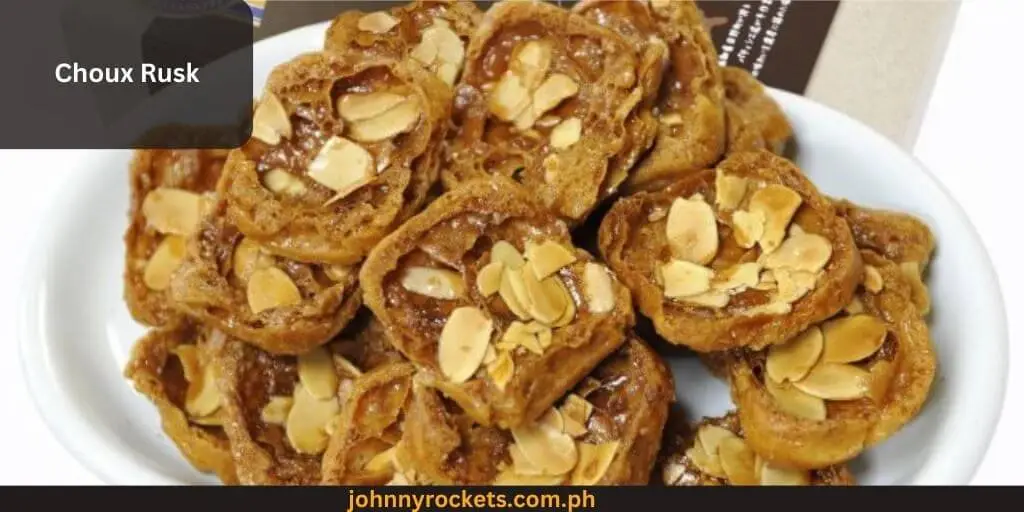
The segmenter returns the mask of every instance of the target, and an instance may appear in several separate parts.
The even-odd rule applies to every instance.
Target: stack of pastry
[[[507,0],[482,13],[469,1],[419,1],[386,11],[341,13],[330,26],[323,49],[278,65],[254,107],[252,138],[238,150],[139,151],[131,167],[132,211],[126,238],[125,297],[134,318],[152,329],[136,346],[125,374],[158,407],[165,432],[194,466],[229,483],[272,485],[352,484],[649,485],[851,484],[846,462],[894,433],[916,415],[929,391],[935,364],[926,322],[930,302],[922,277],[934,246],[928,227],[910,216],[864,208],[823,194],[783,153],[791,132],[783,112],[754,78],[739,69],[720,69],[700,12],[692,1],[584,1],[567,10],[543,2]],[[648,343],[687,346],[730,384],[736,409],[719,418],[669,418],[676,392],[664,358]],[[646,342],[633,330],[640,313],[656,330]]]

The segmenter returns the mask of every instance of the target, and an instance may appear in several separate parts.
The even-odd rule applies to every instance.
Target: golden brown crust
[[[837,213],[847,221],[858,247],[865,250],[871,250],[896,263],[918,262],[923,270],[927,265],[935,248],[935,239],[929,227],[921,220],[909,214],[888,210],[863,207],[844,199],[833,199]]]
[[[178,309],[204,322],[218,327],[231,335],[273,353],[284,354],[300,354],[326,342],[341,331],[357,312],[362,302],[354,268],[336,280],[327,274],[325,266],[301,263],[267,253],[261,254],[261,268],[275,267],[285,272],[298,289],[300,297],[299,303],[271,308],[255,313],[248,300],[247,283],[234,267],[236,252],[245,238],[224,216],[225,205],[222,200],[215,206],[212,214],[203,220],[196,236],[189,240],[187,256],[172,278],[170,292]]]
[[[638,90],[642,92],[642,97],[628,117],[625,124],[626,136],[623,149],[611,161],[604,189],[606,195],[612,194],[627,177],[638,160],[652,147],[659,131],[659,122],[651,111],[657,101],[669,55],[669,50],[658,29],[654,14],[646,0],[585,0],[576,4],[572,10],[603,26],[610,28],[630,41],[636,51],[636,57],[639,64],[638,75]]]
[[[140,150],[135,152],[130,167],[131,196],[130,201],[130,224],[124,236],[125,248],[124,297],[131,314],[136,321],[152,326],[174,325],[182,315],[170,306],[166,290],[153,290],[146,285],[143,277],[146,263],[156,250],[163,236],[149,225],[143,214],[142,205],[150,191],[163,187],[180,189],[198,193],[213,192],[220,175],[228,151],[216,150]]]
[[[380,239],[420,208],[437,178],[440,148],[450,111],[450,90],[442,81],[419,66],[406,62],[367,58],[351,53],[342,54],[322,52],[303,55],[277,67],[268,80],[264,97],[277,96],[290,116],[293,135],[272,146],[254,138],[229,156],[220,189],[227,200],[229,219],[244,233],[279,255],[300,261],[354,264],[361,260]],[[341,120],[334,105],[343,94],[367,91],[386,91],[417,99],[421,114],[409,132],[382,141],[362,144],[372,157],[375,176],[366,184],[337,199],[337,193],[307,176],[309,165],[331,137],[351,137],[351,129]],[[283,170],[306,186],[300,195],[276,194],[264,187],[261,176],[274,169]]]
[[[198,345],[204,351],[210,331],[189,322],[185,321],[167,327],[151,330],[133,346],[131,357],[125,369],[125,377],[132,381],[136,390],[150,400],[158,408],[163,431],[177,447],[181,453],[199,472],[213,472],[226,484],[237,484],[237,478],[228,439],[222,428],[213,425],[205,426],[190,422],[184,408],[185,395],[188,385],[181,364],[173,353],[176,348],[183,345]]]
[[[658,137],[650,154],[634,169],[625,185],[627,191],[657,190],[669,183],[713,165],[725,151],[726,140],[725,115],[723,108],[724,91],[714,44],[705,26],[702,13],[693,0],[674,0],[669,2],[652,3],[659,32],[669,47],[670,61],[662,86],[660,101],[655,107],[655,115],[661,120]]]
[[[598,241],[603,257],[631,291],[640,311],[652,320],[658,333],[673,343],[685,345],[699,352],[708,352],[746,346],[763,347],[789,339],[810,326],[831,316],[851,300],[862,273],[861,262],[848,227],[831,205],[792,163],[767,151],[732,155],[718,165],[718,171],[733,176],[782,185],[798,193],[803,201],[793,220],[807,232],[821,235],[832,244],[832,255],[815,288],[794,303],[790,312],[778,315],[745,315],[740,312],[759,301],[767,300],[765,295],[753,289],[745,291],[739,300],[734,300],[723,310],[717,311],[667,299],[656,278],[656,267],[669,252],[665,232],[666,219],[649,220],[653,210],[667,211],[675,198],[701,193],[706,198],[715,198],[715,171],[710,170],[690,176],[659,192],[643,192],[619,200],[602,221]],[[735,243],[730,229],[719,228],[720,250],[710,267],[758,260],[759,248],[744,249]],[[718,211],[718,224],[731,223]]]
[[[654,476],[658,484],[673,486],[721,486],[730,485],[727,479],[716,477],[700,469],[687,454],[687,450],[694,446],[698,430],[706,425],[716,426],[728,430],[742,439],[744,435],[737,413],[733,411],[721,417],[704,418],[694,425],[688,425],[682,422],[675,422],[667,429],[663,447]],[[810,471],[809,479],[812,486],[850,486],[856,483],[853,475],[846,465],[835,465]]]
[[[483,298],[476,285],[479,271],[490,261],[491,246],[499,241],[509,241],[520,253],[528,242],[553,241],[565,247],[573,247],[567,226],[532,199],[529,192],[508,179],[496,177],[467,184],[444,195],[389,236],[370,255],[359,273],[366,303],[385,326],[396,347],[479,422],[512,425],[537,417],[624,341],[623,333],[634,321],[628,290],[612,276],[611,283],[613,310],[600,314],[590,311],[583,290],[583,267],[594,259],[583,250],[575,249],[575,262],[561,269],[555,276],[569,289],[576,311],[572,322],[553,331],[551,346],[540,355],[531,352],[514,354],[515,373],[502,391],[481,367],[475,377],[460,385],[445,381],[438,363],[438,340],[449,314],[458,307],[475,306],[493,320],[495,340],[517,318],[498,294]],[[399,281],[407,265],[442,267],[458,273],[465,284],[465,294],[453,300],[435,299],[406,290]]]
[[[637,338],[631,336],[629,341],[594,370],[574,392],[592,404],[594,411],[585,425],[587,432],[578,438],[579,443],[595,444],[619,442],[606,471],[593,485],[647,485],[657,454],[670,403],[674,400],[673,378],[659,355]],[[446,402],[438,391],[421,381],[417,381],[405,426],[402,448],[414,471],[424,482],[434,484],[478,485],[494,483],[496,477],[510,465],[509,447],[514,441],[511,433],[503,429],[478,425],[456,406]]]
[[[935,238],[929,227],[921,220],[909,214],[887,210],[862,207],[843,199],[832,199],[838,214],[845,218],[850,227],[859,248],[871,250],[898,264],[906,277],[911,289],[913,300],[922,315],[927,315],[931,308],[930,292],[922,280],[935,248]]]
[[[381,470],[367,469],[365,464],[375,456],[395,447],[399,442],[409,399],[415,366],[404,362],[395,362],[378,366],[354,381],[353,388],[348,398],[343,404],[338,430],[332,435],[323,459],[322,470],[322,483],[330,485],[382,485],[390,481],[394,473],[393,465]],[[383,335],[382,329],[377,335]]]
[[[764,85],[743,68],[733,67],[724,67],[721,72],[725,90],[725,108],[728,133],[727,153],[732,153],[765,149],[781,155],[786,145],[793,135],[792,127],[778,103],[768,95]]]
[[[799,418],[781,410],[764,387],[763,376],[764,354],[754,353],[737,354],[730,364],[732,395],[749,444],[760,455],[776,463],[807,468],[818,468],[846,461],[860,454],[866,447],[877,443],[892,435],[915,416],[927,398],[934,376],[936,361],[927,326],[918,313],[911,299],[910,288],[896,265],[873,252],[863,251],[864,262],[878,269],[885,284],[879,293],[861,292],[858,296],[868,313],[882,320],[888,328],[887,347],[865,364],[872,375],[872,387],[879,390],[880,405],[869,398],[838,402],[827,401],[828,416],[823,422]]]
[[[325,41],[325,50],[342,53],[351,52],[398,60],[404,59],[421,39],[423,32],[439,20],[445,21],[464,42],[468,40],[476,29],[483,15],[475,3],[465,0],[417,0],[405,5],[396,7],[386,11],[397,22],[394,27],[383,33],[359,29],[360,20],[368,13],[355,10],[346,11],[334,18],[327,31]]]
[[[322,454],[300,453],[291,445],[284,426],[265,422],[262,416],[263,409],[273,397],[291,397],[299,383],[297,358],[293,356],[275,356],[242,342],[230,340],[217,351],[217,362],[220,368],[218,383],[226,413],[225,430],[230,440],[239,479],[244,485],[315,485],[321,482]],[[355,389],[359,389],[348,369],[339,362],[339,355],[360,370],[368,371],[400,362],[401,358],[380,335],[382,330],[375,328],[372,318],[366,321],[326,347],[334,360],[336,372],[339,376],[337,400],[343,404]]]
[[[531,189],[544,204],[571,223],[582,221],[611,188],[609,162],[627,149],[627,121],[645,92],[637,86],[638,63],[628,41],[617,34],[578,15],[543,2],[509,0],[491,6],[467,49],[465,71],[457,88],[453,120],[455,129],[448,142],[446,166],[441,179],[448,190],[468,181],[492,175],[514,178]],[[501,119],[489,104],[502,88],[495,85],[514,74],[508,73],[514,52],[524,46],[526,41],[540,41],[551,50],[550,73],[539,77],[537,82],[560,73],[572,79],[579,91],[536,116],[553,119],[551,124],[529,122],[524,129]],[[549,141],[556,123],[570,118],[580,119],[581,138],[570,146],[556,150]],[[525,104],[525,110],[534,111],[532,104]]]

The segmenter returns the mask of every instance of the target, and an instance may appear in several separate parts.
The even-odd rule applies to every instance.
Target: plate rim
[[[20,367],[34,408],[52,435],[77,462],[107,484],[125,485],[184,485],[182,481],[171,478],[126,454],[117,452],[96,456],[88,451],[104,443],[88,420],[60,389],[51,365],[45,333],[45,276],[52,258],[49,251],[56,243],[56,238],[69,219],[67,211],[58,206],[72,201],[83,181],[99,172],[108,172],[90,163],[112,153],[130,150],[99,150],[87,152],[67,181],[48,197],[48,208],[42,226],[49,226],[36,232],[28,244],[35,258],[29,258],[19,287],[20,299],[17,308],[17,330]],[[986,455],[1005,407],[1009,366],[1009,341],[1005,301],[992,259],[973,222],[943,183],[915,157],[858,120],[800,95],[768,87],[771,94],[784,104],[795,103],[828,117],[838,117],[897,159],[901,159],[924,177],[951,210],[951,215],[959,221],[971,243],[956,250],[962,251],[969,247],[975,260],[985,263],[977,274],[984,297],[991,306],[988,321],[993,342],[988,347],[990,368],[985,381],[992,392],[978,408],[984,422],[975,425],[975,436],[960,436],[957,444],[943,448],[944,461],[929,456],[910,478],[910,485],[969,484]],[[322,22],[280,33],[256,44],[264,47],[273,45],[284,39],[298,39],[327,25]],[[949,432],[937,431],[936,438],[950,437]]]

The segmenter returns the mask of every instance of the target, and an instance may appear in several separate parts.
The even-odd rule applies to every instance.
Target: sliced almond
[[[562,416],[584,424],[589,420],[594,408],[592,404],[584,398],[579,395],[574,393],[570,393],[566,397],[561,407]]]
[[[515,270],[508,268],[502,273],[499,289],[499,294],[502,299],[510,311],[518,318],[525,321],[533,319],[524,302],[528,297],[527,297],[522,275],[522,269]]]
[[[865,265],[864,268],[864,282],[863,280],[864,287],[868,292],[876,294],[882,291],[884,287],[884,282],[880,272],[877,268],[871,265]]]
[[[777,302],[790,304],[795,302],[803,297],[815,287],[817,280],[816,274],[802,271],[792,271],[786,267],[774,270],[773,275],[775,276],[777,292],[776,297]]]
[[[421,117],[422,111],[419,101],[416,97],[408,97],[397,105],[378,116],[361,121],[352,123],[349,128],[351,137],[356,141],[369,143],[382,141],[390,139],[397,135],[411,131]]]
[[[323,271],[328,278],[336,282],[340,282],[346,280],[352,273],[353,267],[334,264],[332,265],[327,265],[323,267]]]
[[[526,261],[518,250],[511,244],[505,241],[498,241],[493,246],[491,250],[491,262],[502,262],[506,268],[514,270],[520,269],[524,266]]]
[[[710,289],[711,280],[714,274],[712,270],[701,265],[682,260],[673,260],[661,266],[661,274],[664,285],[664,296],[671,298],[680,298],[691,297],[706,292]]]
[[[364,93],[356,93],[343,95],[338,101],[338,112],[345,121],[352,122],[362,121],[382,115],[407,99],[405,96],[385,91]]]
[[[790,222],[803,201],[801,196],[793,190],[782,185],[770,184],[765,187],[757,190],[751,195],[748,208],[751,213],[762,213],[765,219],[764,233],[758,240],[763,253],[770,253],[779,247],[785,236]]]
[[[498,346],[499,349],[510,351],[522,346],[533,353],[542,354],[543,350],[535,333],[530,331],[523,322],[513,321],[504,332]]]
[[[808,471],[799,469],[790,469],[772,465],[762,460],[760,467],[760,484],[764,486],[805,486],[810,484],[810,476]]]
[[[573,321],[576,316],[577,310],[575,299],[563,281],[554,277],[550,277],[544,282],[550,293],[554,294],[556,290],[562,297],[561,303],[565,305],[564,310],[560,317],[553,323],[551,327],[564,327]]]
[[[793,383],[794,387],[807,394],[828,400],[852,400],[864,397],[870,389],[870,374],[866,371],[853,365],[830,363],[823,363],[814,367],[803,380]]]
[[[509,445],[509,454],[512,461],[512,468],[515,473],[519,475],[530,476],[536,476],[543,475],[542,469],[534,464],[524,455],[522,450],[518,444],[513,443]]]
[[[766,371],[770,379],[776,382],[781,383],[788,381],[798,381],[804,378],[817,363],[821,356],[824,343],[824,339],[820,327],[812,326],[796,337],[782,344],[774,345],[769,348],[766,360]]]
[[[612,311],[615,305],[615,298],[611,276],[607,268],[603,265],[597,263],[589,262],[585,266],[583,279],[588,308],[591,313],[598,314],[603,314]]]
[[[515,368],[511,353],[506,351],[498,354],[493,363],[488,364],[487,369],[490,376],[495,385],[503,392],[510,381],[514,373]]]
[[[374,178],[373,156],[361,146],[343,138],[332,136],[324,145],[309,166],[308,176],[320,184],[334,191],[342,197],[369,183]]]
[[[767,378],[764,383],[766,389],[780,410],[797,417],[814,421],[823,421],[826,417],[826,407],[823,399],[805,393],[796,388],[791,384],[778,384]]]
[[[532,271],[533,262],[531,261],[524,268],[521,275],[528,297],[528,310],[531,317],[547,325],[552,325],[560,318],[566,307],[561,292],[548,280],[558,280],[558,276],[551,276],[541,281],[536,278],[536,272]]]
[[[395,469],[394,461],[396,448],[394,446],[375,455],[363,466],[364,471],[375,473],[385,473]]]
[[[302,298],[299,290],[288,274],[276,267],[269,267],[254,271],[250,277],[247,286],[247,300],[253,314],[258,314],[266,310],[294,305],[301,302]]]
[[[559,150],[569,148],[580,140],[582,128],[582,122],[579,118],[573,117],[563,121],[553,128],[550,135],[550,143],[552,147]]]
[[[143,282],[147,288],[156,291],[166,290],[170,285],[172,273],[180,267],[186,256],[186,242],[184,237],[173,235],[165,236],[158,245],[153,254],[146,263],[143,273]]]
[[[713,456],[709,455],[699,443],[696,443],[685,452],[685,456],[701,471],[712,477],[726,479],[727,477],[719,461],[717,455]]]
[[[774,316],[788,314],[792,309],[791,303],[776,300],[755,306],[739,311],[739,314],[743,316],[759,316],[763,315]]]
[[[755,287],[759,283],[761,270],[761,264],[754,262],[748,262],[734,265],[726,269],[715,275],[711,285],[712,289],[732,292],[737,293],[749,288]]]
[[[564,432],[564,422],[561,414],[556,408],[550,408],[536,421],[539,427],[559,433]]]
[[[415,46],[410,52],[410,56],[424,65],[429,66],[434,63],[437,58],[438,52],[438,47],[433,41],[425,39],[421,39],[420,43]]]
[[[817,272],[825,267],[832,255],[832,245],[827,239],[819,235],[800,232],[801,233],[793,233],[773,252],[764,257],[764,264],[767,269],[787,268],[793,270],[809,272]]]
[[[564,432],[575,439],[585,436],[588,432],[586,425],[573,419],[565,418]]]
[[[763,212],[750,212],[742,210],[737,210],[732,213],[733,231],[734,239],[740,247],[749,249],[756,245],[764,234],[765,224],[766,220],[764,216]]]
[[[401,284],[405,289],[421,295],[444,300],[453,300],[465,295],[465,287],[461,274],[452,270],[417,266],[407,268],[403,274]]]
[[[737,486],[751,486],[759,483],[755,475],[755,454],[740,437],[724,438],[718,447],[720,464],[730,483]]]
[[[726,174],[720,170],[717,170],[715,183],[716,193],[716,205],[723,210],[734,210],[741,205],[746,195],[749,183],[748,179],[742,177],[732,176]]]
[[[541,331],[536,334],[536,337],[541,348],[545,350],[550,347],[553,341],[553,331],[549,328],[545,328],[545,330]]]
[[[512,428],[511,433],[526,459],[541,469],[543,473],[551,475],[564,475],[573,469],[578,460],[579,456],[575,441],[569,435],[542,426],[536,423]]]
[[[697,433],[697,439],[706,454],[713,457],[717,457],[720,444],[726,439],[737,438],[736,434],[729,430],[715,425],[706,424],[700,427]]]
[[[339,380],[333,359],[327,349],[321,347],[317,347],[298,357],[297,371],[299,380],[308,392],[318,399],[325,400],[337,396]]]
[[[149,226],[163,234],[172,234],[186,236],[194,232],[197,228],[203,212],[203,198],[198,194],[180,189],[163,187],[150,191],[143,201],[141,211]]]
[[[682,298],[681,301],[688,304],[711,308],[723,308],[727,306],[731,299],[730,294],[726,292],[717,290],[712,290],[692,296]]]
[[[274,262],[273,257],[265,253],[257,243],[248,238],[243,238],[235,248],[232,258],[232,272],[237,278],[243,282],[247,282],[254,271],[272,266]]]
[[[676,258],[693,263],[704,265],[713,260],[718,250],[719,244],[717,225],[714,213],[710,205],[701,198],[694,197],[689,199],[676,198],[673,202],[669,212],[666,228],[666,234],[672,253]]]
[[[438,345],[439,366],[442,373],[452,382],[459,383],[467,381],[477,370],[481,364],[489,344],[494,322],[480,310],[474,307],[460,307],[453,311],[442,330]]]
[[[447,62],[444,62],[437,66],[436,73],[440,79],[450,86],[454,85],[458,77],[460,69],[458,65]]]
[[[352,379],[362,376],[364,372],[350,360],[339,354],[333,354],[332,359],[334,366],[340,377]]]
[[[510,122],[516,119],[531,107],[530,92],[524,85],[520,77],[510,73],[505,73],[487,97],[488,110],[499,119]]]
[[[261,411],[261,419],[265,424],[284,425],[290,410],[293,404],[293,398],[286,396],[272,396]]]
[[[530,40],[518,46],[514,51],[509,63],[509,69],[522,80],[524,87],[531,90],[537,88],[548,73],[551,63],[552,51],[550,42],[543,40]]]
[[[288,113],[279,98],[272,93],[267,92],[253,114],[252,127],[252,137],[272,145],[278,144],[282,138],[290,138],[292,134],[292,129]]]
[[[534,91],[532,96],[533,106],[533,112],[536,118],[538,118],[557,106],[563,101],[576,95],[579,90],[578,84],[569,76],[559,73],[553,73],[545,79],[543,83]]]
[[[525,256],[529,261],[535,275],[539,279],[544,279],[562,268],[575,262],[577,258],[573,251],[556,242],[550,240],[546,240],[540,244],[528,244]]]
[[[865,307],[863,301],[858,297],[854,297],[852,300],[844,309],[845,312],[850,315],[855,315],[860,314],[865,312]]]
[[[579,453],[579,460],[573,471],[570,481],[570,485],[593,485],[600,481],[607,471],[617,452],[620,443],[615,441],[598,444],[579,443],[578,447]]]
[[[371,32],[377,34],[383,34],[390,31],[399,24],[399,20],[385,12],[380,11],[367,14],[361,17],[357,23],[357,28],[362,31]]]
[[[297,383],[293,395],[293,404],[288,414],[285,424],[285,431],[287,439],[295,451],[302,454],[316,455],[324,451],[330,438],[325,430],[326,425],[339,413],[339,405],[336,398],[324,400],[319,399],[305,389],[302,384]]]
[[[824,338],[824,348],[823,361],[829,363],[849,363],[864,360],[879,350],[887,337],[888,329],[884,322],[874,316],[866,314],[858,314],[834,319],[824,323],[822,327]]]
[[[272,169],[264,174],[262,181],[264,186],[272,192],[293,197],[297,197],[306,193],[308,189],[304,182],[297,176],[282,169]]]
[[[453,65],[458,68],[462,65],[465,53],[465,45],[461,39],[444,20],[436,19],[433,25],[425,30],[423,34],[423,39],[431,42],[438,49],[438,58],[445,63]]]
[[[477,276],[477,288],[480,294],[485,297],[489,297],[498,292],[500,288],[502,276],[504,269],[504,264],[499,261],[493,261],[482,267]]]
[[[186,392],[185,405],[185,409],[191,417],[197,418],[209,416],[219,409],[221,405],[221,399],[220,394],[216,385],[216,369],[214,365],[207,365],[203,370],[201,379],[190,382]]]

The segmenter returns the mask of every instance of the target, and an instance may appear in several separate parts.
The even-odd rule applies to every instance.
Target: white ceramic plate
[[[201,484],[215,481],[193,470],[162,433],[156,410],[121,377],[132,344],[145,330],[132,321],[122,299],[123,234],[129,197],[127,171],[130,152],[97,152],[82,162],[55,202],[32,253],[37,259],[27,273],[21,322],[22,363],[39,411],[64,446],[104,481],[116,484]],[[977,235],[961,209],[927,171],[897,147],[854,120],[794,95],[773,91],[793,123],[799,147],[797,162],[823,192],[870,206],[899,209],[922,217],[934,231],[939,245],[927,279],[934,299],[930,326],[940,363],[932,394],[921,415],[897,435],[850,463],[861,484],[967,484],[985,453],[1002,407],[1007,368],[1007,339],[1005,313],[994,271]],[[726,386],[708,374],[695,358],[672,359],[678,395],[691,418],[722,414],[731,408]],[[258,94],[271,67],[300,53],[320,47],[325,26],[316,24],[256,44],[254,94]]]

